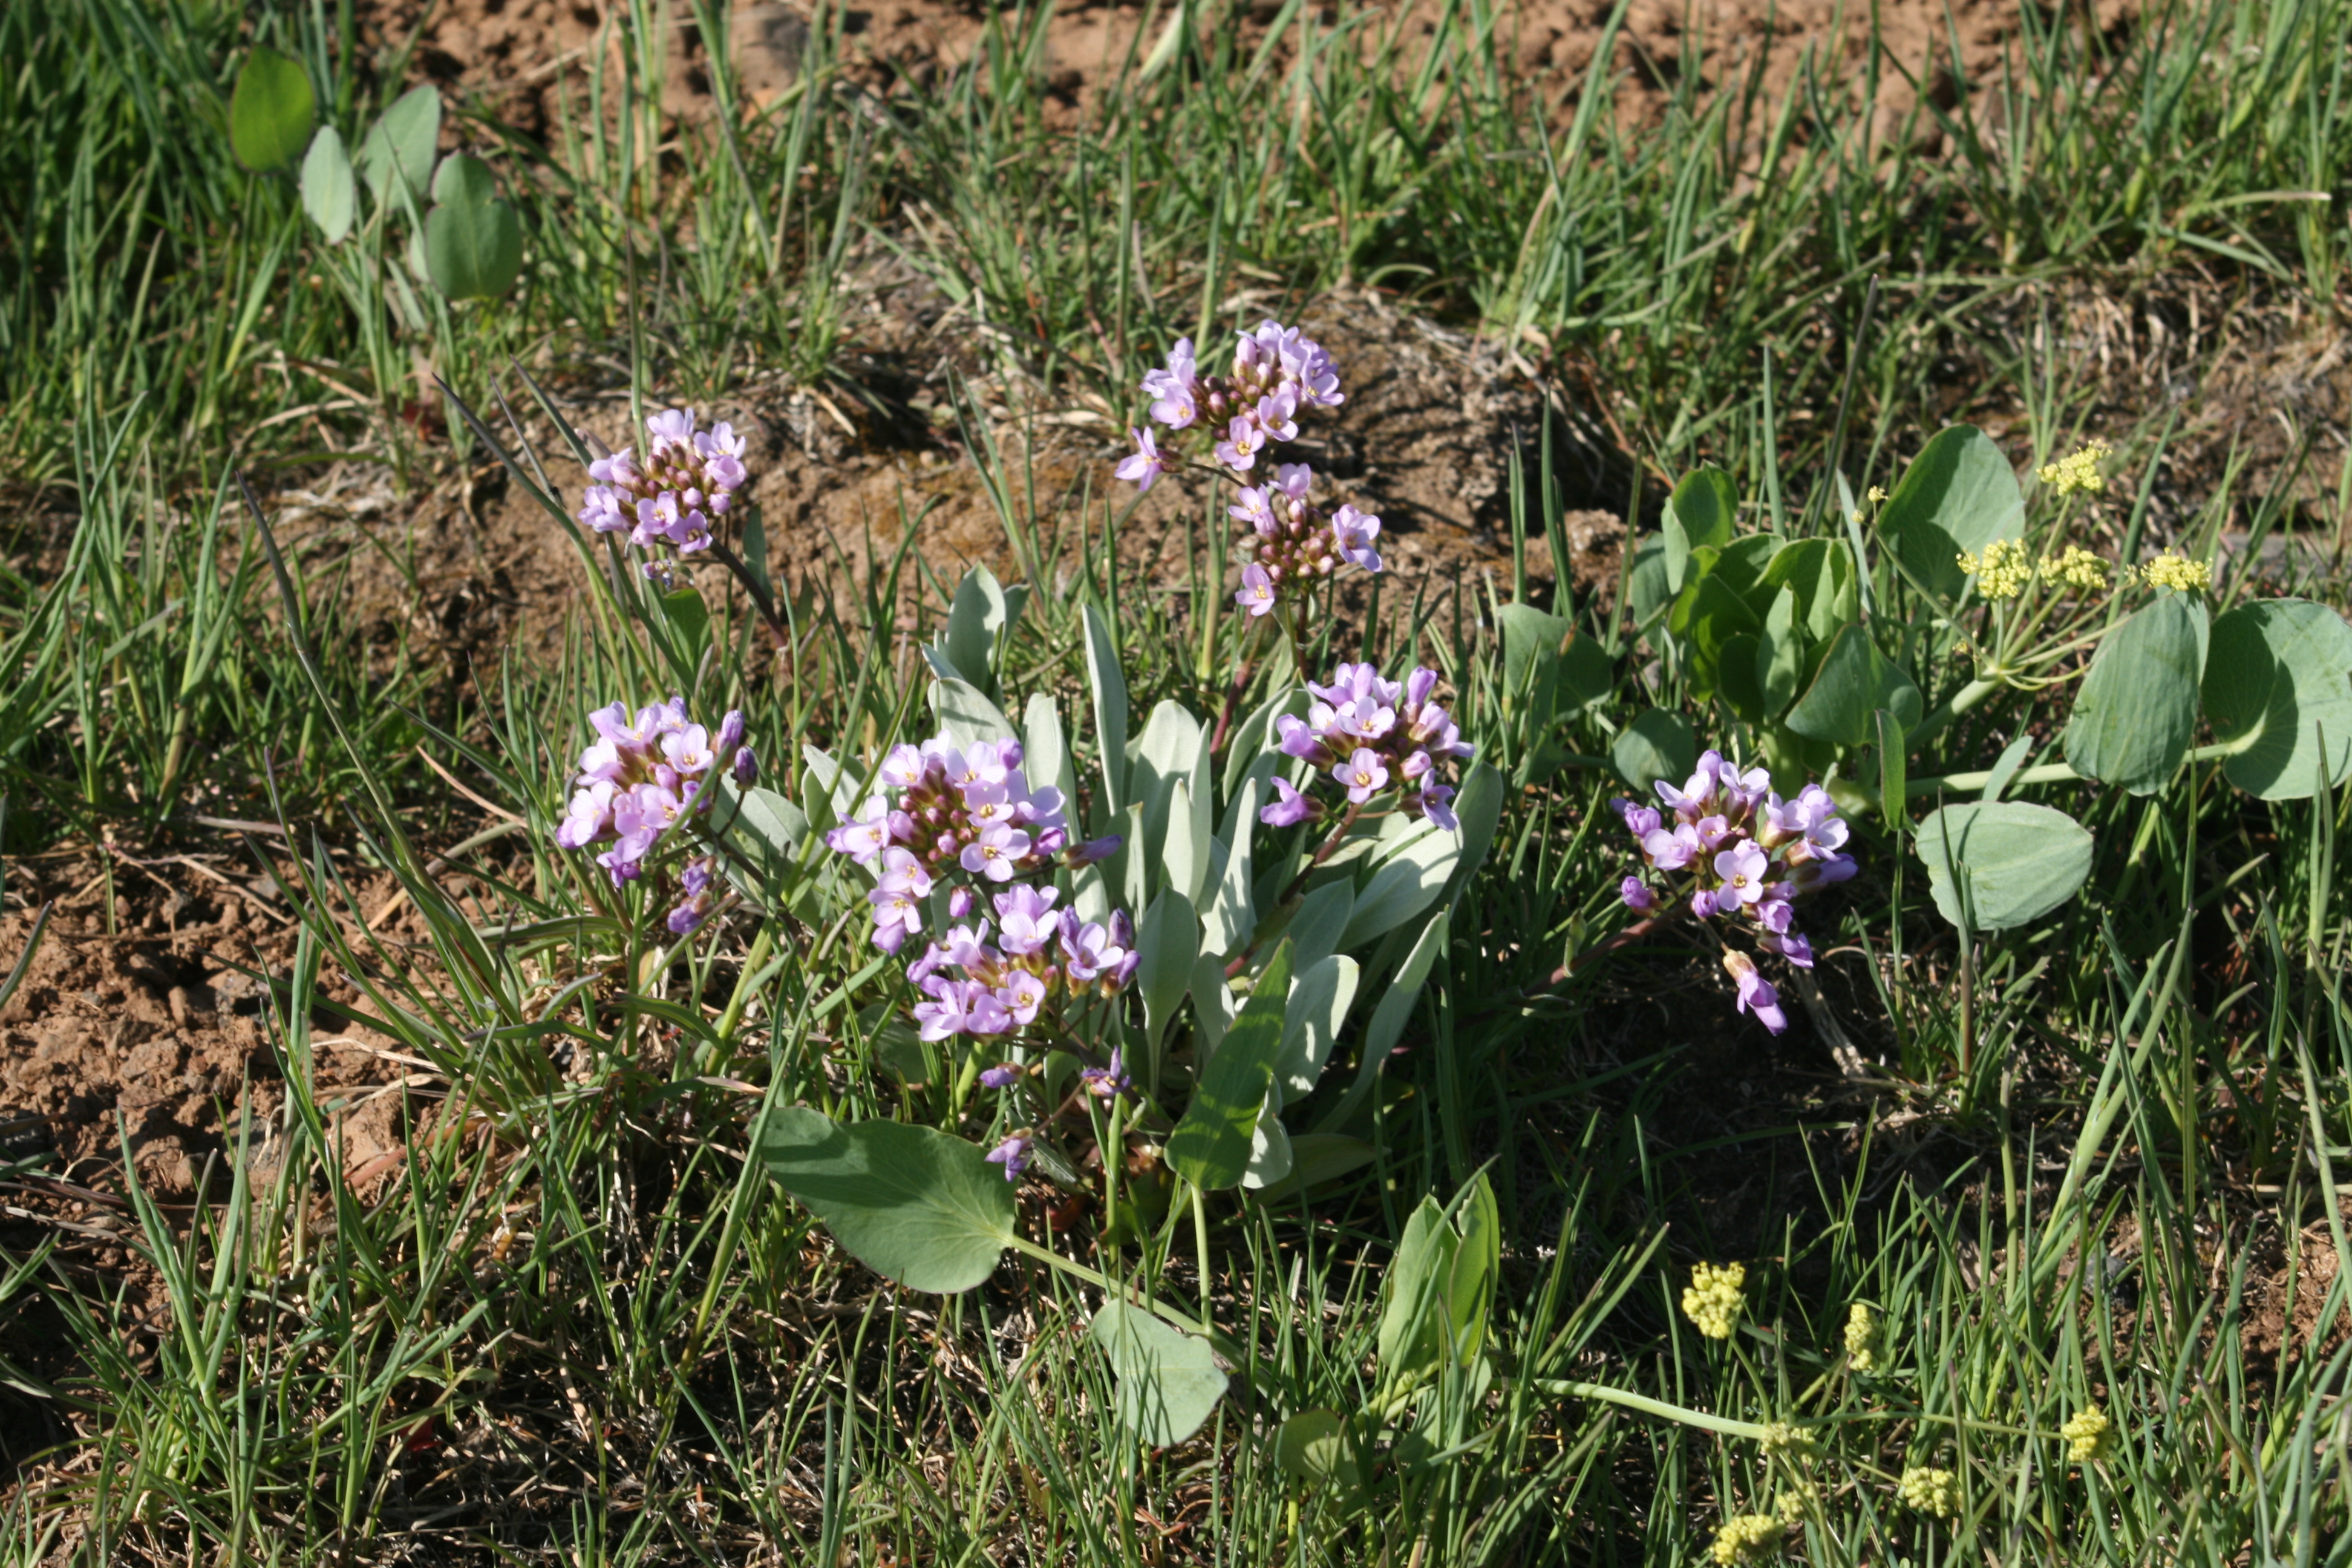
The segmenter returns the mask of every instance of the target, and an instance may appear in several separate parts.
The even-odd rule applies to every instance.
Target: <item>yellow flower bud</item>
[[[1730,1338],[1736,1320],[1743,1308],[1744,1265],[1737,1263],[1720,1268],[1702,1262],[1694,1266],[1692,1285],[1684,1291],[1681,1300],[1682,1310],[1706,1337],[1721,1340]]]
[[[1874,1369],[1879,1341],[1879,1325],[1870,1308],[1859,1301],[1852,1306],[1844,1332],[1844,1341],[1849,1364],[1856,1371],[1868,1372]]]
[[[1721,1526],[1711,1549],[1712,1561],[1725,1568],[1756,1563],[1777,1548],[1785,1531],[1782,1522],[1769,1514],[1749,1514],[1728,1518]]]
[[[2043,483],[2054,487],[2062,497],[2079,491],[2095,493],[2104,490],[2105,482],[2096,465],[2112,452],[2104,441],[2094,439],[2073,453],[2041,468],[2037,475]]]
[[[1898,1500],[1912,1509],[1940,1518],[1955,1517],[1958,1510],[1959,1495],[1957,1479],[1951,1470],[1937,1468],[1913,1467],[1906,1468],[1897,1483]]]
[[[2069,1444],[2068,1458],[2074,1463],[2093,1463],[2104,1458],[2116,1444],[2116,1434],[2113,1424],[2098,1405],[2094,1405],[2074,1415],[2061,1427],[2060,1434]]]
[[[2190,561],[2178,553],[2166,552],[2139,570],[2140,579],[2148,586],[2177,591],[2200,591],[2210,587],[2211,576],[2208,564]]]
[[[1997,540],[1989,544],[1981,556],[1963,550],[1957,558],[1960,570],[1977,578],[1979,593],[1988,601],[2007,600],[2020,595],[2032,573],[2024,546],[2019,541]]]

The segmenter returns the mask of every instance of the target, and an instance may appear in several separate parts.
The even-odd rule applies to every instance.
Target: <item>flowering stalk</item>
[[[1654,787],[1671,816],[1627,799],[1612,803],[1652,870],[1667,874],[1664,896],[1642,874],[1625,876],[1619,889],[1626,907],[1646,916],[1681,906],[1703,922],[1719,918],[1748,925],[1759,945],[1802,969],[1813,966],[1811,942],[1794,925],[1795,904],[1809,894],[1853,876],[1856,863],[1841,851],[1849,833],[1827,791],[1809,783],[1794,800],[1782,801],[1762,768],[1741,773],[1712,749],[1701,756],[1696,771],[1680,789],[1662,779]],[[1739,1009],[1752,1012],[1776,1035],[1788,1027],[1777,992],[1745,953],[1727,949],[1721,961],[1738,985]]]
[[[789,631],[769,593],[744,562],[716,535],[716,522],[739,509],[739,494],[749,482],[745,439],[724,420],[700,430],[692,408],[670,408],[646,418],[645,458],[639,462],[632,446],[597,457],[590,465],[591,483],[576,518],[596,533],[626,533],[628,543],[648,555],[641,566],[646,577],[666,588],[675,581],[670,552],[681,560],[707,552],[743,584],[778,640],[789,643]]]
[[[1072,845],[1058,789],[1031,785],[1022,768],[1023,748],[1012,738],[959,748],[942,735],[922,744],[894,746],[877,773],[887,791],[866,800],[860,815],[829,832],[826,843],[872,874],[873,943],[896,955],[910,937],[954,921],[908,965],[907,978],[925,998],[912,1008],[921,1038],[933,1043],[957,1038],[1021,1040],[1040,1050],[1066,1050],[1085,1062],[1080,1092],[1115,1100],[1131,1090],[1117,1050],[1104,1062],[1075,1038],[1096,1006],[1124,993],[1140,962],[1131,923],[1123,910],[1102,922],[1084,921],[1064,905],[1051,878],[1059,868],[1082,866],[1117,851],[1118,837]],[[1014,1180],[1030,1163],[1037,1133],[1026,1126],[1008,1134],[987,1157]],[[978,1073],[979,1082],[999,1090],[1014,1088],[1029,1075],[1021,1063],[1005,1062]],[[970,921],[984,894],[993,917]]]
[[[1308,498],[1314,476],[1308,465],[1273,462],[1270,449],[1297,437],[1300,415],[1316,408],[1336,408],[1345,401],[1336,367],[1318,342],[1269,319],[1253,332],[1240,333],[1228,374],[1202,375],[1189,337],[1175,343],[1165,367],[1148,373],[1141,385],[1151,422],[1185,437],[1192,453],[1161,450],[1157,432],[1141,426],[1129,431],[1138,449],[1116,467],[1115,475],[1143,490],[1185,460],[1216,470],[1237,487],[1228,515],[1247,528],[1240,536],[1241,574],[1234,602],[1255,621],[1276,614],[1297,656],[1301,651],[1297,629],[1287,613],[1348,563],[1371,574],[1381,572],[1380,519],[1345,503],[1328,513]]]
[[[747,784],[757,777],[757,757],[744,742],[745,721],[740,710],[729,710],[715,734],[689,720],[683,697],[631,711],[617,701],[588,716],[598,738],[581,753],[573,795],[555,837],[559,846],[574,849],[610,845],[596,859],[616,889],[641,879],[674,828],[706,816],[715,792],[709,787],[722,759],[739,784]],[[683,897],[665,921],[672,934],[687,936],[703,925],[718,907],[720,891],[715,858],[705,854],[686,862],[676,883]]]

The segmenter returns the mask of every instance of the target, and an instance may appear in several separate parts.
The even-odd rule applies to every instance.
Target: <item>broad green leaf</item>
[[[984,565],[975,565],[967,573],[958,586],[939,648],[955,674],[982,691],[993,695],[998,689],[992,663],[1002,632],[1010,626],[1007,600],[1001,584]]]
[[[1538,713],[1550,712],[1550,683],[1557,670],[1563,646],[1572,633],[1572,623],[1565,617],[1549,614],[1528,605],[1515,603],[1502,605],[1496,619],[1505,651],[1505,688],[1509,700],[1515,704],[1531,700]]]
[[[340,244],[351,231],[356,205],[356,187],[352,167],[342,139],[332,125],[320,127],[302,163],[299,184],[304,210],[330,245]]]
[[[1381,1377],[1391,1384],[1424,1376],[1438,1364],[1442,1344],[1440,1293],[1450,1282],[1461,1241],[1434,1196],[1425,1196],[1411,1215],[1382,1283],[1383,1308],[1376,1340]]]
[[[1089,1337],[1105,1352],[1116,1377],[1116,1408],[1124,1430],[1145,1446],[1162,1447],[1186,1441],[1206,1422],[1228,1387],[1228,1376],[1218,1368],[1207,1340],[1182,1333],[1143,1309],[1115,1299],[1107,1300],[1089,1328]]]
[[[1783,712],[1796,693],[1801,669],[1803,647],[1797,629],[1798,604],[1794,588],[1785,585],[1780,588],[1768,613],[1757,649],[1755,676],[1763,710],[1769,716]]]
[[[2042,918],[2075,895],[2088,876],[2095,850],[2092,836],[2065,813],[2042,805],[2019,803],[1968,803],[1944,806],[1920,822],[1915,840],[1916,851],[1927,869],[1934,902],[1948,922],[1979,931],[2009,930]]]
[[[1673,490],[1661,521],[1666,584],[1670,591],[1680,591],[1685,582],[1692,550],[1708,546],[1720,548],[1732,541],[1738,493],[1729,475],[1710,466],[1687,474]]]
[[[522,263],[522,230],[513,206],[496,198],[494,182],[487,166],[478,160],[460,153],[446,160],[433,184],[437,204],[427,217],[424,233],[427,268],[435,286],[449,300],[487,300],[501,297],[514,285]]]
[[[1205,1058],[1213,1058],[1239,1007],[1224,973],[1228,959],[1220,952],[1203,951],[1194,961],[1190,985],[1196,1032],[1196,1049]]]
[[[1076,805],[1075,773],[1065,736],[1057,705],[1050,695],[1034,692],[1025,706],[1023,724],[1024,772],[1033,788],[1050,786],[1059,792],[1066,814],[1075,819]]]
[[[1758,675],[1762,640],[1759,634],[1742,632],[1726,638],[1717,658],[1717,696],[1740,719],[1749,723],[1761,723],[1766,716],[1764,692]]]
[[[1373,1145],[1362,1140],[1338,1134],[1314,1132],[1290,1134],[1292,1163],[1289,1174],[1278,1182],[1266,1184],[1260,1196],[1271,1200],[1296,1191],[1311,1189],[1348,1174],[1372,1163],[1378,1152]]]
[[[1710,696],[1719,682],[1727,645],[1742,633],[1751,637],[1762,629],[1762,623],[1738,593],[1722,579],[1710,574],[1688,586],[1675,614],[1675,633],[1689,640],[1692,651],[1690,665],[1695,695]],[[1747,660],[1752,670],[1754,654],[1751,646]]]
[[[873,1270],[914,1289],[948,1294],[977,1287],[993,1271],[1003,1249],[1015,1240],[1013,1187],[976,1145],[929,1128],[872,1119],[843,1126],[814,1110],[794,1107],[771,1111],[759,1152],[770,1174],[818,1217],[845,1248]]]
[[[256,174],[276,173],[292,163],[302,153],[312,134],[316,100],[310,79],[299,62],[276,49],[257,46],[240,69],[232,96],[229,113],[231,148],[239,164]]]
[[[1339,950],[1342,932],[1346,930],[1355,897],[1353,882],[1342,879],[1327,884],[1307,894],[1290,922],[1288,933],[1294,946],[1294,963],[1303,971]]]
[[[741,788],[722,773],[709,821],[711,833],[729,854],[730,873],[747,895],[770,907],[802,902],[793,897],[798,860],[813,828],[803,808],[782,794],[766,787]]]
[[[687,669],[697,668],[710,641],[709,607],[697,590],[689,584],[658,595],[656,600],[662,610],[664,621],[675,637]]]
[[[1150,904],[1138,928],[1136,986],[1144,1003],[1148,1043],[1156,1049],[1190,986],[1195,961],[1200,952],[1200,924],[1189,898],[1173,889],[1164,890]]]
[[[2145,795],[2162,787],[2189,749],[2198,720],[2200,685],[2206,661],[2209,625],[2204,603],[2190,595],[2168,594],[2158,599],[2107,633],[2102,640],[2078,695],[2062,742],[2066,763],[2084,776]]]
[[[935,714],[951,743],[959,748],[1013,738],[1018,733],[1012,721],[993,701],[968,682],[959,679],[940,679],[932,683],[930,697]]]
[[[1498,1279],[1501,1219],[1491,1184],[1483,1171],[1472,1180],[1466,1199],[1457,1199],[1454,1222],[1462,1239],[1441,1295],[1455,1364],[1466,1365],[1481,1350]]]
[[[1306,1100],[1319,1080],[1352,1003],[1359,981],[1359,966],[1353,958],[1335,953],[1299,972],[1288,999],[1280,1058],[1276,1068],[1276,1084],[1286,1104]]]
[[[1561,685],[1579,710],[1597,708],[1615,694],[1616,672],[1607,651],[1598,640],[1588,635],[1578,634],[1568,645],[1561,658]]]
[[[1292,1171],[1292,1152],[1290,1141],[1279,1113],[1280,1093],[1278,1087],[1271,1091],[1252,1131],[1251,1151],[1241,1185],[1246,1190],[1260,1190],[1286,1179]]]
[[[1261,781],[1255,776],[1245,779],[1236,803],[1241,808],[1235,833],[1230,842],[1218,841],[1223,858],[1210,904],[1203,916],[1203,943],[1209,950],[1226,954],[1244,947],[1256,924],[1251,880],[1254,874],[1253,827],[1260,797]]]
[[[1219,1190],[1237,1185],[1246,1172],[1252,1150],[1254,1131],[1272,1084],[1283,1038],[1283,1016],[1289,988],[1292,955],[1288,942],[1280,944],[1196,1086],[1193,1100],[1164,1146],[1171,1168],[1202,1190]]]
[[[1654,708],[1641,712],[1616,738],[1612,748],[1612,760],[1619,774],[1647,801],[1656,780],[1666,779],[1679,785],[1695,769],[1698,750],[1695,734],[1687,719],[1665,710]]]
[[[1454,804],[1460,826],[1459,849],[1447,892],[1447,908],[1452,906],[1491,847],[1499,824],[1506,787],[1500,773],[1482,760],[1472,763]]]
[[[387,195],[395,171],[415,200],[424,202],[436,157],[442,107],[436,89],[428,84],[410,89],[393,104],[362,141],[358,161],[361,173],[376,201],[399,200]]]
[[[2025,505],[2012,468],[1991,440],[1973,426],[1962,425],[1939,432],[1909,466],[1879,515],[1878,523],[1904,572],[1924,590],[1951,603],[1966,589],[1967,576],[1957,563],[1962,551],[1981,554],[1993,541],[2022,538]]]
[[[1104,785],[1099,807],[1106,824],[1115,820],[1129,800],[1127,784],[1128,694],[1116,647],[1107,622],[1097,606],[1089,603],[1081,608],[1085,631],[1087,665],[1091,687],[1096,738]]]
[[[1339,945],[1343,951],[1382,935],[1428,910],[1445,888],[1463,852],[1463,835],[1425,825],[1386,858],[1358,891]]]
[[[2011,780],[2022,766],[2033,750],[2035,739],[2031,732],[2018,735],[2004,749],[1988,773],[1987,781],[1979,798],[1987,803],[1999,801]]]
[[[1330,1133],[1345,1126],[1370,1094],[1381,1069],[1402,1033],[1435,960],[1446,946],[1449,912],[1442,907],[1425,926],[1410,952],[1383,992],[1364,1035],[1358,1074],[1340,1101],[1318,1122],[1317,1132]]]
[[[1203,825],[1196,833],[1192,786],[1186,779],[1173,780],[1164,829],[1162,861],[1170,889],[1182,894],[1189,900],[1197,899],[1210,857],[1211,838]]]
[[[1786,723],[1796,734],[1848,746],[1867,745],[1874,736],[1874,713],[1883,707],[1893,713],[1907,731],[1917,724],[1925,708],[1917,689],[1902,670],[1881,654],[1864,626],[1857,624],[1846,626],[1831,644],[1811,683],[1787,715]]]
[[[1664,542],[1658,534],[1647,536],[1636,546],[1627,575],[1627,595],[1634,613],[1637,626],[1650,627],[1660,611],[1680,588],[1679,581],[1670,583],[1666,568]]]
[[[2203,708],[2218,740],[2232,749],[2224,763],[2225,775],[2238,787],[2266,800],[2311,797],[2324,771],[2330,787],[2352,776],[2352,629],[2337,613],[2323,605],[2297,598],[2242,603],[2213,624],[2201,694]]]
[[[1336,1484],[1351,1489],[1360,1483],[1360,1468],[1353,1455],[1343,1420],[1330,1410],[1316,1407],[1289,1417],[1276,1429],[1274,1444],[1276,1465],[1286,1474],[1311,1486]]]
[[[1296,687],[1284,687],[1247,716],[1230,734],[1221,786],[1223,796],[1229,803],[1238,797],[1242,779],[1250,772],[1280,757],[1267,744],[1274,735],[1274,719],[1287,709],[1303,714],[1307,694]],[[1234,837],[1233,820],[1228,816],[1224,835],[1230,842]]]

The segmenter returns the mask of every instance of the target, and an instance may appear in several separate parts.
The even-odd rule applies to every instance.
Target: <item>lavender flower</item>
[[[1165,368],[1150,371],[1141,384],[1151,421],[1172,432],[1201,429],[1193,446],[1236,481],[1236,500],[1227,510],[1246,530],[1241,541],[1243,573],[1235,605],[1253,618],[1263,617],[1286,598],[1300,598],[1347,563],[1377,574],[1383,564],[1375,544],[1381,519],[1344,504],[1328,515],[1307,500],[1313,475],[1306,465],[1278,464],[1267,481],[1261,462],[1271,446],[1297,439],[1300,414],[1311,408],[1335,408],[1345,401],[1336,368],[1320,346],[1293,328],[1269,321],[1238,337],[1228,374],[1202,376],[1190,339],[1178,341]],[[1135,429],[1136,452],[1119,462],[1115,474],[1144,489],[1176,464],[1161,453],[1150,430]]]
[[[1006,1181],[1015,1182],[1028,1165],[1034,1139],[1025,1134],[1014,1134],[1007,1138],[985,1156],[987,1162],[1003,1164]]]
[[[705,787],[716,756],[705,727],[689,722],[682,697],[668,701],[631,711],[619,701],[589,715],[597,737],[581,754],[574,794],[554,837],[560,846],[579,850],[599,843],[612,846],[597,858],[617,887],[639,877],[648,858],[672,826],[707,811],[712,796]],[[742,714],[731,710],[721,722],[720,734],[743,731]],[[672,930],[690,931],[709,914],[707,902],[683,929],[677,922],[687,916],[673,912]],[[688,888],[689,905],[708,889],[707,864],[704,880]]]
[[[631,542],[642,550],[667,545],[684,554],[707,550],[712,542],[714,519],[729,513],[750,476],[742,460],[745,439],[724,421],[698,431],[692,408],[661,410],[646,420],[646,460],[639,465],[629,447],[596,458],[589,467],[592,479],[577,519],[596,532],[629,531]]]
[[[1283,754],[1304,762],[1312,770],[1305,783],[1325,780],[1344,791],[1349,806],[1361,808],[1393,788],[1408,808],[1449,833],[1460,828],[1451,803],[1454,790],[1435,776],[1441,759],[1466,760],[1475,754],[1444,709],[1432,702],[1437,672],[1418,667],[1402,683],[1383,679],[1370,662],[1339,666],[1329,685],[1307,684],[1311,702],[1307,719],[1284,714],[1276,720],[1276,746]],[[1261,822],[1286,827],[1320,817],[1326,807],[1296,784],[1278,777],[1272,782],[1276,798],[1259,811]]]
[[[1810,782],[1791,800],[1780,797],[1763,768],[1741,771],[1710,749],[1684,784],[1657,780],[1654,790],[1670,815],[1627,799],[1612,803],[1651,871],[1664,874],[1664,896],[1640,873],[1623,878],[1619,893],[1626,905],[1639,914],[1667,907],[1685,895],[1694,917],[1744,920],[1760,950],[1778,954],[1796,968],[1811,968],[1815,957],[1809,939],[1795,927],[1796,904],[1813,891],[1854,875],[1855,862],[1842,851],[1850,833],[1827,791]],[[1738,1008],[1752,1013],[1776,1035],[1788,1027],[1778,993],[1746,955],[1730,951],[1723,961],[1738,986]]]

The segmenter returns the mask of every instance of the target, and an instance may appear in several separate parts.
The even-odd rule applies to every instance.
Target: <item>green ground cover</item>
[[[368,133],[399,95],[403,61],[362,59],[346,7],[89,0],[0,11],[0,849],[16,864],[85,848],[110,911],[121,847],[253,844],[294,936],[262,1008],[283,1110],[229,1144],[201,1202],[121,1181],[122,1255],[107,1268],[38,1142],[0,1145],[0,1395],[46,1436],[12,1448],[5,1549],[15,1560],[997,1563],[1702,1562],[1743,1516],[1759,1559],[1858,1563],[2352,1561],[2346,1214],[2352,1012],[2336,844],[2349,810],[2338,541],[2352,456],[2323,414],[2276,453],[2187,451],[2196,408],[2134,399],[2063,330],[2067,301],[2339,331],[2352,121],[2341,2],[2180,5],[2105,34],[2029,12],[2017,58],[1888,128],[1879,62],[1789,92],[1685,74],[1643,121],[1595,75],[1564,110],[1497,63],[1507,14],[1444,10],[1433,37],[1285,8],[1139,54],[1074,123],[1040,61],[1045,18],[1005,11],[970,63],[883,99],[848,86],[835,12],[820,16],[797,87],[701,125],[665,121],[660,6],[615,22],[558,133],[543,142],[452,100],[523,240],[512,287],[452,300],[404,258],[459,191],[370,164]],[[378,466],[401,494],[465,463],[579,503],[531,384],[635,387],[648,408],[720,396],[756,374],[883,406],[856,354],[876,267],[912,275],[971,324],[959,371],[1141,417],[1134,386],[1181,335],[1223,343],[1244,285],[1272,312],[1374,287],[1599,391],[1647,551],[1605,593],[1536,592],[1532,542],[1567,559],[1551,432],[1531,431],[1496,582],[1398,583],[1301,626],[1297,654],[1231,612],[1221,512],[1186,593],[1121,580],[1126,489],[1107,467],[1080,531],[1053,526],[974,416],[966,442],[1036,593],[1014,615],[916,559],[778,584],[789,655],[707,567],[708,611],[606,574],[602,544],[558,656],[513,654],[454,693],[425,658],[355,637],[341,575],[261,527],[281,490],[334,463]],[[1218,720],[1356,655],[1435,668],[1492,773],[1485,856],[1443,893],[1446,917],[1366,944],[1367,990],[1290,1123],[1331,1114],[1366,1162],[1264,1193],[1078,1169],[1097,1125],[1081,1116],[1010,1223],[1027,1249],[950,1293],[892,1285],[913,1263],[821,1190],[782,1128],[897,1126],[978,1157],[1003,1131],[959,1060],[908,1048],[912,994],[814,837],[835,807],[812,749],[866,767],[930,732],[937,666],[897,636],[901,602],[957,678],[1019,721],[1054,711],[1091,811],[1151,754],[1145,717],[1171,702],[1213,764],[1186,774],[1223,815],[1252,757]],[[1668,928],[1621,942],[1636,862],[1607,801],[1700,745],[1836,773],[1862,868],[1813,926],[1820,981],[1778,1046],[1736,1012],[1713,959]],[[554,840],[588,711],[688,693],[698,717],[736,707],[801,832],[779,829],[746,908],[690,942]],[[430,1114],[383,1181],[354,1181],[316,1061],[355,1020],[396,1041]],[[281,52],[359,171],[341,242],[278,152],[231,136],[256,46]],[[2089,833],[2022,840],[2048,900],[1941,860],[1969,803],[2053,808]],[[1190,1385],[1101,1324],[1099,1289],[1065,1264],[1132,1281],[1172,1316]],[[1682,1303],[1694,1265],[1744,1264],[1739,1312],[1713,1338]],[[1198,1067],[1209,985],[1120,1026],[1189,1041],[1171,1085]],[[2102,569],[1996,598],[1994,546]],[[387,940],[358,885],[389,878],[418,923]],[[2032,471],[2095,436],[2105,489]],[[2167,556],[2210,567],[2204,585],[2118,570]],[[2246,342],[2189,335],[2197,377]],[[1943,426],[1998,412],[2008,449]]]

